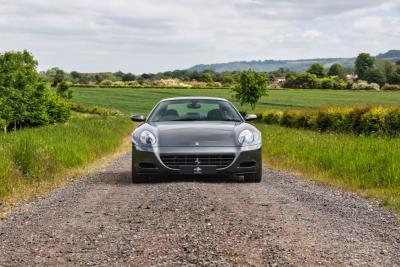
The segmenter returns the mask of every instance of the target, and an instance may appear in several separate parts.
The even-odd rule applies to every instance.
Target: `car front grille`
[[[173,155],[167,154],[169,155],[160,155],[162,161],[167,167],[175,169],[179,169],[179,166],[216,166],[216,169],[219,169],[227,167],[234,161],[235,155],[233,154],[209,154],[203,155],[205,154],[199,155]]]

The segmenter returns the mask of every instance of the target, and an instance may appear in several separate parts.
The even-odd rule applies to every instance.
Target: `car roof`
[[[176,97],[163,99],[159,102],[167,101],[182,100],[192,100],[190,99],[197,100],[212,100],[229,101],[223,98],[213,97],[206,97],[198,96],[196,97]]]

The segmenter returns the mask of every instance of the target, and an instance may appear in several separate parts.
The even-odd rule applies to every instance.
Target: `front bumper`
[[[183,171],[170,168],[163,163],[159,155],[167,154],[170,155],[192,155],[215,154],[215,155],[222,154],[233,154],[235,155],[234,159],[230,165],[224,168],[216,169],[216,174],[240,175],[251,174],[255,173],[261,169],[262,161],[261,145],[250,147],[162,147],[149,150],[143,149],[132,144],[132,169],[136,174],[151,175],[181,175]]]

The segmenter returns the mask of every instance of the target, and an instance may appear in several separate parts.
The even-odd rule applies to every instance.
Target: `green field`
[[[126,114],[139,113],[148,113],[153,106],[160,100],[164,98],[179,96],[208,96],[221,97],[233,101],[232,92],[227,89],[154,89],[148,88],[144,89],[128,88],[73,88],[73,100],[82,103],[90,105],[96,105],[115,108],[120,110]],[[400,104],[400,92],[354,91],[322,90],[312,90],[287,89],[283,90],[269,90],[269,96],[264,96],[256,107],[260,109],[272,108],[276,109],[299,108],[312,108],[324,106],[346,106],[375,104],[388,105]],[[249,110],[249,106],[244,108]]]
[[[259,124],[258,126],[263,132],[264,152],[264,158],[271,168],[299,172],[313,179],[333,186],[337,186],[380,199],[384,205],[400,210],[400,149],[400,138],[388,138],[368,137],[340,134],[321,133]],[[232,99],[230,90],[184,89],[116,89],[80,88],[74,90],[74,101],[86,104],[117,108],[126,114],[137,113],[147,113],[154,105],[158,101],[163,98],[178,96],[214,96]],[[310,108],[330,105],[349,106],[371,104],[392,105],[400,103],[400,92],[343,91],[323,90],[270,90],[270,95],[263,97],[257,108]]]

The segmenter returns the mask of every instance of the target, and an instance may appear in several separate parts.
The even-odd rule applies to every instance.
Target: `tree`
[[[1,106],[0,113],[0,127],[3,131],[5,133],[7,132],[7,128],[10,123],[12,120],[12,113],[13,111],[6,98],[6,96],[4,93],[6,89],[1,87],[0,88],[0,108]]]
[[[134,74],[130,73],[127,73],[122,76],[122,81],[134,81],[136,80],[136,76]]]
[[[396,84],[400,83],[400,72],[398,68],[395,64],[388,60],[377,60],[376,62],[379,69],[382,70],[386,78],[386,82],[390,84]]]
[[[113,74],[114,76],[119,78],[119,80],[122,80],[122,78],[124,74],[120,69],[118,72],[116,72]]]
[[[231,85],[235,83],[235,76],[230,72],[225,72],[224,74],[223,72],[222,82],[226,85]]]
[[[65,101],[61,99],[52,92],[47,84],[36,70],[38,63],[27,50],[20,52],[6,52],[0,55],[0,101],[1,105],[0,116],[1,123],[4,130],[11,126],[15,129],[25,126],[34,126],[48,124],[52,119],[52,115],[49,111],[48,107],[52,97],[56,97],[58,102],[53,106],[56,111],[61,105],[66,105]],[[61,118],[64,120],[69,117],[69,108],[63,113],[66,117]]]
[[[265,73],[258,73],[252,70],[241,73],[239,79],[239,83],[234,89],[236,99],[239,101],[241,105],[246,104],[250,104],[253,111],[257,103],[262,96],[266,94],[268,77]]]
[[[207,72],[203,72],[201,75],[200,79],[198,80],[200,81],[208,83],[213,82],[213,77],[211,73]]]
[[[47,70],[45,74],[47,79],[52,85],[56,85],[62,81],[65,80],[65,72],[59,68],[58,67],[54,67]]]
[[[56,91],[57,95],[58,95],[63,98],[70,99],[72,98],[72,91],[69,91],[69,86],[67,82],[63,81],[57,85]]]
[[[307,71],[308,73],[316,75],[319,78],[321,78],[325,76],[324,73],[324,68],[321,64],[317,63],[315,63],[311,65]]]
[[[284,85],[285,88],[296,88],[313,89],[317,89],[321,87],[321,82],[315,74],[307,73],[309,72],[303,72],[305,73],[290,74],[286,76],[286,81]]]
[[[376,83],[382,86],[384,85],[386,81],[384,73],[379,69],[375,67],[368,69],[364,75],[365,80],[370,83]]]
[[[73,79],[78,80],[80,80],[78,79],[82,76],[81,75],[80,73],[76,71],[73,71],[70,73]]]
[[[366,78],[366,74],[368,71],[370,69],[374,67],[374,59],[370,54],[366,53],[360,53],[356,59],[355,64],[355,72],[358,76],[358,79],[364,80],[368,80]]]
[[[337,76],[341,79],[345,79],[346,77],[346,71],[344,67],[340,64],[338,63],[334,63],[336,64],[331,65],[327,73],[328,76]]]

